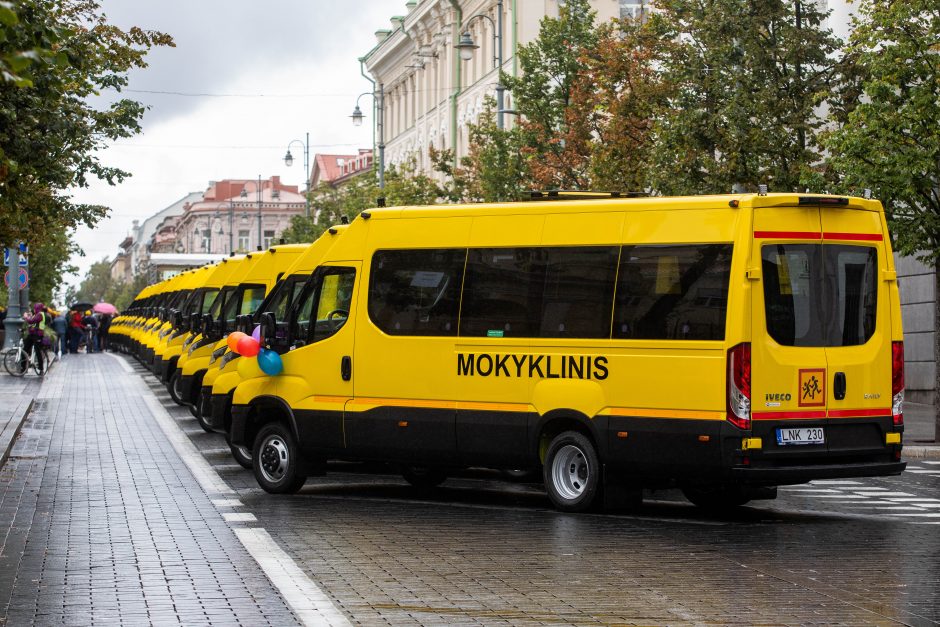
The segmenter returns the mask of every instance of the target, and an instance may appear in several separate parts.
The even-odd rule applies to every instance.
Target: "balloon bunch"
[[[279,374],[283,369],[283,364],[280,355],[276,352],[262,347],[260,339],[260,325],[256,325],[251,335],[238,331],[229,334],[227,341],[228,346],[231,351],[245,358],[257,357],[257,367],[265,374],[273,376]],[[253,362],[245,363],[245,375],[252,370]],[[238,372],[242,373],[243,367],[240,363]]]

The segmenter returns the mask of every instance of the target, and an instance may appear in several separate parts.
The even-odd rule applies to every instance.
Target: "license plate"
[[[777,444],[782,446],[787,445],[796,445],[819,444],[825,443],[824,429],[820,427],[814,428],[778,428],[776,431]]]

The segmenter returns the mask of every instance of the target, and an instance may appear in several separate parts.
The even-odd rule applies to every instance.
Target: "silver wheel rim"
[[[276,435],[270,436],[262,443],[259,454],[259,464],[261,472],[265,479],[272,483],[277,483],[283,479],[288,468],[289,460],[289,453],[285,442],[280,436]]]
[[[564,445],[556,454],[552,463],[552,483],[559,496],[566,500],[575,500],[584,492],[591,474],[591,468],[582,450],[575,445]]]

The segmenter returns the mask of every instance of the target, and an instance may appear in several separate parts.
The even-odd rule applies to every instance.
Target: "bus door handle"
[[[843,400],[846,395],[846,377],[844,372],[836,372],[834,376],[833,391],[835,400]]]
[[[344,381],[350,381],[352,373],[351,358],[350,356],[343,356],[341,362],[341,376]]]

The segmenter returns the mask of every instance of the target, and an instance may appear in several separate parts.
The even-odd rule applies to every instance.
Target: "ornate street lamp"
[[[495,22],[488,16],[482,13],[472,16],[463,24],[466,28],[474,19],[483,18],[489,21],[494,29],[494,62],[498,72],[502,73],[503,63],[503,0],[497,0],[496,4],[497,10],[497,21]],[[475,50],[480,47],[474,41],[469,31],[465,30],[461,36],[459,42],[456,46],[463,61],[469,61],[473,56]],[[497,98],[497,128],[504,129],[504,114],[508,112],[504,106],[504,94],[505,88],[500,81],[500,74],[497,74],[497,84],[495,89]]]
[[[309,155],[309,133],[306,133],[304,143],[296,139],[289,142],[284,160],[286,166],[290,167],[294,160],[289,148],[295,143],[300,144],[303,149],[305,186],[305,217],[310,218],[310,203],[309,196],[310,192],[309,183],[310,176]]]

